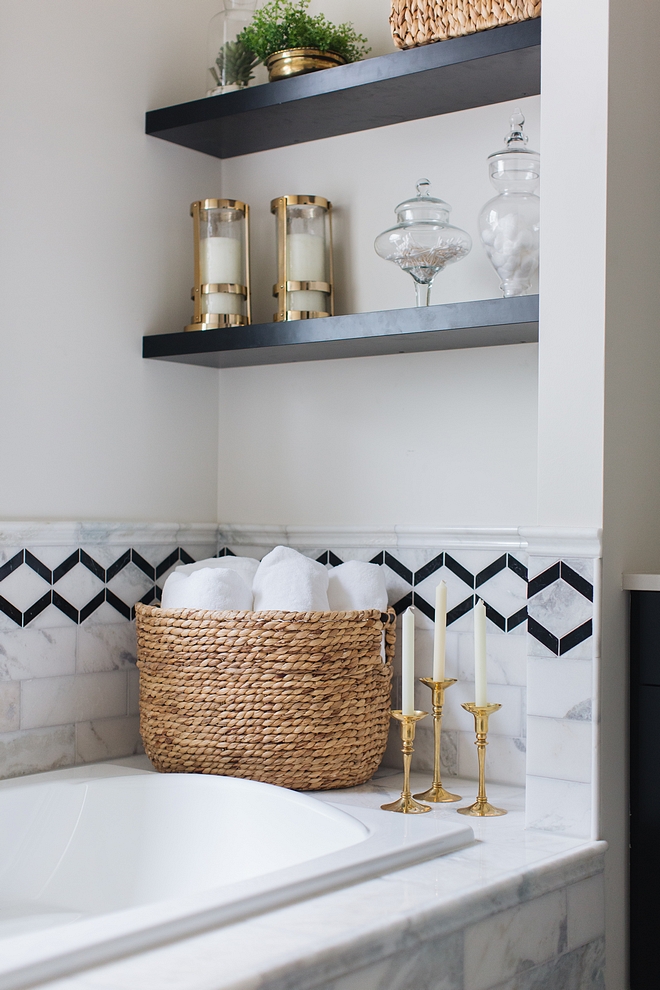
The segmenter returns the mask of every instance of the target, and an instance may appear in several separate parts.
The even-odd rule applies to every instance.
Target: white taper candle
[[[486,648],[486,609],[483,601],[479,599],[474,609],[474,640],[475,662],[475,704],[480,707],[487,706],[487,671]]]
[[[445,581],[441,581],[436,588],[433,666],[432,676],[434,681],[443,681],[445,677],[446,626],[447,600],[447,586]]]
[[[415,711],[414,698],[414,635],[415,613],[413,606],[408,608],[403,614],[402,629],[402,715],[413,715]]]

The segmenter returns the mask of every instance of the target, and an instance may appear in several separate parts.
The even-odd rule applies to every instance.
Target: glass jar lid
[[[489,177],[496,187],[505,187],[513,191],[526,191],[531,187],[535,187],[540,178],[540,154],[527,147],[528,138],[524,131],[525,117],[520,109],[516,109],[510,117],[510,130],[505,139],[505,148],[491,154],[488,158]]]
[[[440,199],[430,196],[430,180],[423,178],[416,183],[417,196],[401,203],[394,209],[399,223],[424,222],[447,222],[451,208],[447,203]]]

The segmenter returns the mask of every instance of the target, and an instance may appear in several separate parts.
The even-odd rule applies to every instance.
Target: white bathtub
[[[0,785],[0,990],[16,990],[174,939],[243,919],[455,849],[474,840],[467,824],[446,825],[430,816],[405,816],[354,808],[344,810],[302,794],[250,781],[197,775],[162,775],[105,765],[33,776]]]

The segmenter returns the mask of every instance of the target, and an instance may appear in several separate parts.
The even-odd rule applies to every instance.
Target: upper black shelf
[[[538,341],[539,295],[530,295],[340,316],[298,321],[260,324],[233,329],[149,335],[143,338],[143,357],[204,366],[223,368],[402,353],[493,346]]]
[[[146,114],[146,133],[222,159],[500,102],[540,94],[540,50],[541,22],[539,18],[405,51],[398,52],[236,92],[151,111]]]

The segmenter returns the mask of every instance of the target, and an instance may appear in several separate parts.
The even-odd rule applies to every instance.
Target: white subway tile
[[[589,721],[591,717],[592,683],[592,661],[554,659],[550,660],[530,658],[528,666],[527,705],[529,715]]]
[[[26,629],[16,628],[12,631],[0,632],[0,676],[12,680],[59,676],[72,673],[75,669],[76,635],[76,627],[67,619],[67,626],[63,628],[35,629],[31,627]]]
[[[136,635],[134,622],[100,623],[91,618],[77,629],[77,648],[76,667],[79,672],[85,673],[108,670],[126,669],[133,667],[136,661]]]
[[[472,990],[485,990],[495,986],[502,981],[556,956],[565,950],[565,919],[566,915],[565,896],[564,891],[556,891],[499,913],[466,929],[464,937],[464,985]]]
[[[92,721],[77,723],[76,728],[76,761],[84,763],[137,754],[143,752],[139,732],[139,719],[133,716],[108,719],[97,719]]]
[[[20,724],[20,684],[15,681],[0,681],[0,733],[18,731]]]
[[[73,725],[62,725],[55,727],[0,734],[0,776],[5,778],[54,769],[74,764],[75,758],[75,733]]]
[[[524,786],[526,765],[525,740],[489,732],[486,756],[486,777],[489,782]],[[458,776],[476,780],[478,776],[477,750],[475,744],[475,736],[473,732],[458,732]]]
[[[487,677],[489,684],[497,685],[506,684],[524,686],[526,681],[527,646],[525,635],[487,635]],[[470,633],[462,633],[458,638],[458,675],[461,680],[470,681],[474,680],[474,636]]]
[[[570,885],[567,889],[567,912],[568,920],[567,929],[569,950],[588,943],[605,934],[605,907],[604,874],[599,874],[586,880]]]
[[[127,681],[125,671],[113,671],[52,678],[42,678],[22,682],[21,705],[21,729],[55,725],[127,714]]]
[[[554,832],[580,838],[589,838],[591,834],[591,821],[592,797],[590,784],[528,775],[526,783],[526,826],[531,828]]]
[[[530,716],[527,720],[527,749],[528,755],[527,772],[533,776],[557,778],[570,781],[589,782],[591,778],[593,735],[591,722]]]

